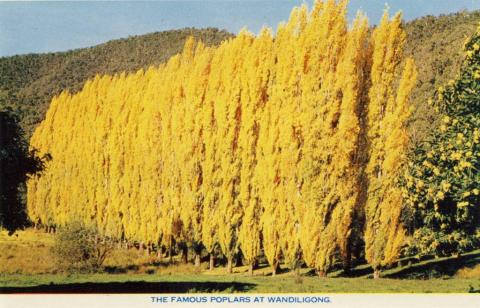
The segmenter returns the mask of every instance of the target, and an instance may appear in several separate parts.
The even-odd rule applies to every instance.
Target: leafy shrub
[[[425,256],[434,255],[440,257],[451,256],[458,253],[471,251],[477,248],[480,244],[480,236],[472,236],[462,231],[455,230],[449,233],[441,231],[436,231],[427,227],[423,227],[415,231],[415,232],[409,246],[405,250],[407,255],[412,255]]]
[[[53,250],[59,268],[63,270],[76,272],[79,271],[95,271],[99,269],[107,256],[113,249],[113,242],[107,238],[101,239],[95,227],[87,226],[80,223],[73,223],[61,228],[56,235]]]

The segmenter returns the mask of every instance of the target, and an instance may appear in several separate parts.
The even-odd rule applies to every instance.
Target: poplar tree
[[[276,77],[280,86],[276,89],[281,93],[282,107],[280,113],[279,124],[279,147],[281,151],[279,156],[280,164],[279,174],[281,191],[279,198],[279,230],[281,252],[285,265],[293,271],[299,269],[301,258],[299,230],[301,211],[301,203],[299,163],[301,159],[301,152],[303,139],[301,135],[301,123],[295,115],[299,114],[301,100],[299,91],[301,74],[303,67],[302,54],[297,52],[301,49],[301,38],[307,23],[308,13],[307,7],[304,5],[293,10],[286,26],[286,39],[278,42],[277,56],[278,60],[278,72]],[[283,86],[283,91],[279,88]]]
[[[273,61],[272,53],[273,43],[271,32],[267,29],[263,29],[257,39],[253,42],[252,47],[247,55],[241,76],[243,89],[241,97],[242,105],[242,125],[240,129],[238,140],[241,157],[241,164],[239,198],[244,215],[239,230],[239,245],[245,259],[249,266],[249,272],[253,275],[253,270],[260,252],[260,237],[261,227],[259,223],[261,215],[260,191],[259,184],[256,180],[255,176],[257,164],[257,149],[261,124],[261,116],[268,98],[268,87],[271,80]]]
[[[210,262],[209,267],[212,271],[215,262],[214,257],[215,249],[218,244],[218,235],[217,230],[220,222],[218,206],[219,204],[221,176],[219,169],[218,151],[220,142],[216,117],[216,101],[218,93],[222,88],[223,74],[221,74],[223,67],[223,61],[228,44],[227,40],[217,49],[212,58],[211,71],[205,94],[205,101],[202,119],[204,129],[203,138],[204,157],[203,166],[203,174],[202,193],[203,197],[202,224],[202,232],[201,236],[202,242],[210,257]]]
[[[369,91],[368,124],[369,159],[366,170],[369,184],[368,189],[368,194],[365,207],[366,219],[365,240],[366,258],[374,270],[374,277],[379,278],[381,267],[391,264],[397,259],[404,239],[404,230],[400,218],[402,203],[401,191],[396,182],[404,165],[408,144],[408,136],[406,130],[406,121],[410,112],[408,101],[408,95],[415,84],[416,72],[413,61],[407,60],[396,96],[395,94],[396,73],[401,63],[406,34],[401,25],[401,14],[396,15],[390,21],[386,11],[380,24],[375,30],[372,39],[373,58],[371,74],[372,85]]]
[[[354,21],[352,30],[348,33],[344,55],[339,65],[339,75],[346,77],[338,80],[338,86],[341,90],[341,100],[339,108],[338,125],[334,137],[336,141],[335,150],[335,164],[333,165],[334,189],[338,197],[338,202],[332,212],[332,221],[331,236],[339,252],[344,265],[344,269],[349,271],[351,256],[352,235],[355,219],[359,216],[361,181],[361,163],[360,159],[361,143],[361,109],[367,100],[367,92],[364,86],[368,77],[368,64],[367,60],[368,54],[368,22],[365,16],[359,13]]]
[[[240,153],[238,147],[238,138],[242,120],[241,97],[242,90],[241,85],[241,67],[243,64],[245,52],[249,48],[253,41],[253,36],[245,31],[242,31],[235,40],[231,41],[229,49],[224,58],[223,82],[225,90],[220,92],[216,103],[217,107],[215,116],[217,121],[219,138],[217,158],[220,163],[219,170],[222,179],[221,184],[221,193],[219,197],[218,211],[218,241],[221,249],[227,260],[227,272],[232,273],[233,259],[238,251],[238,233],[243,214],[239,198],[240,170]]]
[[[332,264],[336,248],[331,229],[338,222],[332,219],[332,212],[338,202],[339,197],[335,189],[335,176],[333,172],[335,149],[336,143],[334,137],[337,129],[341,102],[339,94],[341,90],[337,82],[340,57],[344,52],[347,32],[345,10],[347,1],[342,1],[338,4],[334,1],[329,0],[324,3],[318,2],[311,14],[311,21],[305,29],[304,58],[304,70],[301,81],[302,95],[302,121],[304,141],[302,165],[302,201],[305,207],[301,224],[301,246],[306,264],[315,268],[320,276],[325,276]]]

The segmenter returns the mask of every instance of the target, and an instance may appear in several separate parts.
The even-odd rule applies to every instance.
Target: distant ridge
[[[43,119],[52,97],[66,89],[75,92],[81,89],[85,81],[97,74],[111,74],[124,71],[130,72],[162,63],[182,50],[186,39],[192,36],[210,46],[218,44],[233,35],[225,31],[212,28],[200,29],[187,28],[183,29],[158,32],[115,40],[91,47],[62,52],[39,54],[32,54],[0,58],[0,108],[9,106],[19,115],[22,126],[29,137],[38,123]]]

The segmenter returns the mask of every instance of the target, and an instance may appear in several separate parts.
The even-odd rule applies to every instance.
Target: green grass
[[[34,292],[38,291],[59,292],[92,291],[88,288],[94,288],[93,292],[119,293],[124,292],[128,293],[195,292],[244,292],[267,293],[417,293],[463,293],[480,290],[480,279],[440,279],[418,280],[383,279],[377,280],[362,278],[330,278],[302,277],[300,281],[294,277],[262,277],[201,275],[184,274],[168,275],[127,274],[104,274],[78,275],[53,275],[49,274],[37,275],[0,275],[0,291],[7,292],[15,291],[20,292]]]
[[[175,263],[169,266],[165,260],[159,260],[135,249],[129,250],[118,248],[106,259],[104,272],[93,274],[69,274],[58,272],[50,248],[53,244],[53,236],[39,231],[28,230],[19,232],[13,236],[8,236],[4,231],[0,233],[0,293],[24,292],[63,293],[88,292],[111,293],[178,293],[213,292],[297,293],[449,293],[480,292],[480,249],[457,258],[441,258],[426,260],[405,259],[400,261],[402,265],[383,271],[384,278],[376,280],[371,279],[371,270],[368,265],[360,265],[353,269],[348,278],[340,271],[330,273],[328,278],[319,278],[313,275],[311,269],[302,268],[300,278],[288,271],[283,271],[275,277],[271,277],[269,267],[264,265],[255,271],[253,277],[248,275],[246,266],[236,267],[233,274],[226,275],[224,267],[218,267],[208,272],[206,263],[199,269],[190,264]]]

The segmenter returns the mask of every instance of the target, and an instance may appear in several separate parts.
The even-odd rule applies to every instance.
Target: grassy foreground
[[[199,269],[190,264],[179,264],[169,265],[135,249],[116,249],[105,262],[104,272],[93,274],[66,274],[57,270],[50,248],[53,244],[53,236],[39,231],[27,230],[8,237],[5,232],[0,232],[0,293],[143,293],[178,293],[219,292],[230,293],[243,292],[266,293],[464,293],[469,292],[480,293],[480,251],[475,251],[458,258],[449,258],[425,260],[415,263],[393,268],[384,272],[385,279],[371,280],[371,269],[365,265],[356,267],[349,278],[342,277],[342,271],[330,273],[329,278],[319,278],[313,275],[311,269],[302,269],[300,277],[296,277],[292,272],[285,271],[274,277],[269,276],[269,269],[266,265],[255,271],[253,277],[247,274],[247,267],[236,267],[233,274],[227,275],[223,266],[211,271],[206,270],[206,263]]]
[[[243,292],[266,293],[455,293],[480,292],[480,279],[464,279],[460,278],[450,279],[407,280],[385,278],[377,280],[362,278],[333,278],[301,277],[300,279],[292,277],[259,277],[223,276],[184,274],[162,276],[158,275],[138,274],[131,275],[123,274],[107,274],[103,273],[88,275],[54,275],[50,274],[34,275],[0,275],[0,292],[4,293],[19,292],[33,292],[66,293],[84,292],[103,293],[184,293],[211,292],[224,292],[228,293]]]

